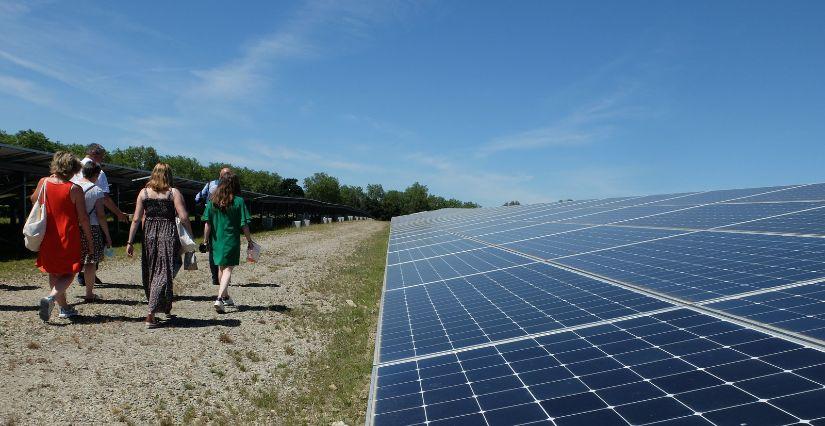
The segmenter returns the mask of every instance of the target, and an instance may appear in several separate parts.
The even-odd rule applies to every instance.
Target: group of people
[[[76,276],[81,284],[85,284],[85,300],[91,303],[100,299],[94,292],[99,264],[112,249],[112,239],[108,228],[105,210],[110,210],[121,221],[129,219],[110,198],[108,181],[101,166],[105,151],[98,143],[87,146],[87,155],[82,161],[69,152],[56,152],[52,159],[49,176],[41,179],[31,197],[33,203],[40,202],[46,213],[46,231],[39,250],[36,265],[49,276],[50,293],[39,301],[39,317],[48,322],[57,303],[60,318],[72,318],[79,314],[67,301],[66,292]],[[160,326],[156,314],[162,313],[172,319],[173,279],[183,265],[180,228],[194,236],[183,196],[174,185],[172,170],[168,164],[157,163],[146,185],[138,194],[127,241],[126,252],[129,257],[134,256],[134,244],[138,229],[142,226],[143,236],[141,255],[142,282],[148,304],[145,322],[147,329]],[[242,196],[239,178],[231,169],[221,169],[220,178],[208,183],[196,197],[196,205],[203,205],[204,241],[200,246],[202,252],[208,252],[213,284],[219,285],[217,297],[213,305],[218,314],[235,304],[228,291],[233,270],[240,262],[240,235],[244,234],[250,250],[254,244],[249,229],[251,217]]]

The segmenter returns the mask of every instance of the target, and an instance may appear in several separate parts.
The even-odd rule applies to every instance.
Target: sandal
[[[147,329],[151,329],[158,328],[160,325],[161,324],[157,321],[153,321],[155,322],[145,322],[145,325]]]
[[[80,297],[87,303],[91,303],[99,301],[103,300],[102,299],[99,295],[95,294],[94,293],[91,297],[83,296]]]

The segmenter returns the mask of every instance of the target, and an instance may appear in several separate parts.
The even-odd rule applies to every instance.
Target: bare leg
[[[231,278],[231,274],[234,266],[221,266],[219,275],[220,277],[220,285],[218,295],[219,298],[228,298],[228,288]]]
[[[50,274],[49,278],[51,290],[49,296],[54,297],[58,305],[63,308],[67,307],[68,303],[66,299],[66,290],[69,286],[74,278],[74,274]]]
[[[84,265],[84,278],[89,280],[85,288],[85,295],[86,299],[92,299],[94,296],[94,286],[97,268],[97,265],[93,263],[89,263]]]

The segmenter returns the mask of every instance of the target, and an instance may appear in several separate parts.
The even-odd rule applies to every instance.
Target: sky
[[[64,143],[100,143],[109,148],[148,144],[162,153],[194,156],[202,162],[225,161],[301,179],[322,170],[351,185],[383,184],[386,189],[401,189],[418,180],[433,193],[493,207],[511,199],[526,203],[825,181],[825,1],[474,1],[198,1],[0,1],[0,129],[10,132],[32,128]]]

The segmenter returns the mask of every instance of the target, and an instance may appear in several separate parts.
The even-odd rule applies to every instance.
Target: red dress
[[[44,238],[41,243],[36,265],[44,272],[56,274],[73,274],[81,271],[81,247],[80,230],[76,207],[72,201],[70,193],[73,183],[69,182],[58,184],[44,181],[46,188],[46,203],[47,225]]]

